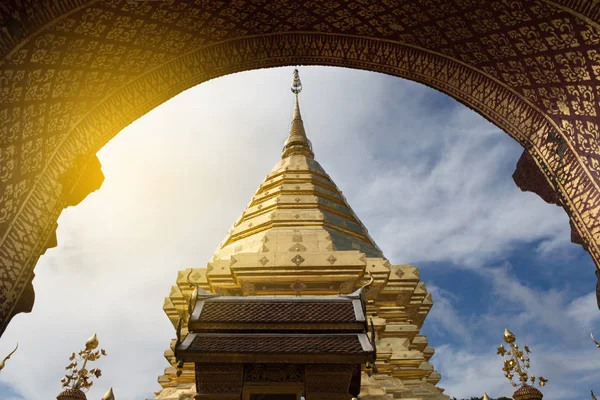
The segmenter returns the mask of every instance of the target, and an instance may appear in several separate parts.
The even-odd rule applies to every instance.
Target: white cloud
[[[443,345],[436,348],[435,365],[443,374],[443,380],[440,384],[448,395],[460,398],[480,397],[485,392],[493,398],[504,396],[510,397],[513,391],[502,375],[502,359],[493,353],[480,353],[448,345]]]
[[[511,173],[522,150],[498,131],[494,132],[489,123],[472,113],[469,120],[459,110],[457,119],[466,125],[458,125],[454,120],[441,126],[438,121],[430,121],[415,108],[420,105],[417,101],[393,116],[399,125],[403,119],[414,118],[422,123],[399,133],[401,137],[417,138],[424,150],[414,153],[401,149],[397,160],[377,158],[378,147],[364,145],[373,166],[369,172],[374,175],[365,176],[360,166],[355,168],[351,188],[355,198],[355,211],[361,216],[384,251],[392,259],[422,261],[449,260],[466,267],[474,267],[487,260],[500,257],[508,252],[517,244],[530,243],[541,240],[557,242],[563,251],[571,246],[561,238],[569,237],[568,219],[564,213],[544,203],[536,195],[521,192],[514,184],[506,179],[506,175]],[[422,160],[422,153],[429,154],[439,153],[439,158],[430,165]],[[339,182],[348,186],[350,182]]]
[[[453,305],[453,300],[457,299],[453,294],[434,285],[427,285],[428,290],[432,295],[435,300],[435,305],[430,312],[427,318],[428,325],[436,325],[449,332],[467,345],[472,342],[472,331],[468,323],[463,317],[459,316],[459,313]]]
[[[570,317],[578,321],[580,325],[590,330],[600,322],[600,314],[598,311],[597,301],[595,292],[591,292],[586,295],[573,299],[568,306],[567,313]]]
[[[212,81],[184,93],[132,124],[99,153],[106,179],[102,188],[76,207],[65,210],[59,221],[58,248],[47,251],[36,268],[36,303],[32,314],[16,316],[1,339],[0,354],[7,353],[18,340],[21,346],[0,376],[0,384],[9,384],[27,400],[37,400],[58,394],[66,360],[95,331],[109,355],[97,363],[104,373],[87,398],[98,398],[112,385],[118,399],[144,399],[160,388],[155,380],[167,364],[162,355],[175,333],[161,308],[179,269],[204,266],[259,184],[278,159],[292,113],[293,97],[289,94],[290,69],[257,70]],[[477,273],[489,273],[495,287],[494,297],[513,305],[521,328],[532,318],[555,332],[563,332],[549,307],[558,307],[561,317],[588,326],[599,322],[578,307],[588,307],[588,298],[571,301],[567,294],[538,292],[512,281],[513,277],[502,269],[485,270],[480,266],[502,261],[517,244],[560,241],[569,234],[568,220],[559,208],[547,205],[534,195],[520,192],[509,179],[521,148],[490,124],[462,106],[431,110],[432,91],[422,86],[386,76],[357,71],[326,68],[303,68],[302,113],[318,160],[330,174],[392,262],[445,261],[464,266]],[[470,338],[461,345],[441,345],[432,361],[444,375],[443,384],[453,396],[469,392],[467,382],[475,382],[477,391],[499,388],[499,369],[487,369],[492,357],[480,347],[503,323],[495,314],[467,318],[454,308],[453,293],[432,287],[438,301],[431,318],[453,334]],[[574,246],[558,245],[557,254],[568,254]],[[555,362],[568,355],[567,347],[561,347]],[[465,377],[453,365],[465,366]],[[488,332],[482,329],[483,322],[491,324]],[[555,339],[535,341],[542,346]]]

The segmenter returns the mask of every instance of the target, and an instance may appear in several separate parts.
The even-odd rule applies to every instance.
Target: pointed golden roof
[[[295,70],[292,91],[296,97],[295,107],[289,135],[284,146],[281,159],[258,188],[249,204],[215,253],[212,259],[224,259],[241,252],[260,252],[269,247],[274,252],[278,238],[290,233],[317,235],[323,243],[322,251],[332,250],[357,250],[369,257],[382,257],[382,253],[370,236],[367,230],[350,207],[339,189],[315,159],[311,144],[306,135],[299,108],[298,95],[302,88],[297,70]]]
[[[289,136],[285,143],[282,154],[282,158],[285,158],[295,154],[299,154],[304,155],[314,160],[314,154],[312,150],[312,145],[306,134],[300,112],[298,95],[302,89],[301,84],[297,68],[294,71],[294,77],[292,85],[292,91],[295,95],[295,105],[293,117],[291,124]]]

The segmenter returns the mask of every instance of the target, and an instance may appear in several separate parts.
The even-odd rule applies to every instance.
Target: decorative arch
[[[0,128],[0,334],[15,313],[30,310],[33,299],[32,284],[34,265],[47,248],[56,246],[56,221],[63,208],[76,204],[102,184],[103,176],[95,153],[125,126],[180,92],[205,81],[231,73],[253,69],[302,64],[339,66],[380,72],[420,82],[454,97],[501,128],[525,148],[513,178],[520,188],[536,192],[547,201],[561,205],[570,216],[573,241],[582,244],[600,266],[600,130],[597,119],[600,114],[600,31],[598,23],[600,8],[595,2],[576,1],[484,0],[435,0],[327,1],[263,0],[228,2],[170,0],[156,1],[9,0],[0,5]]]

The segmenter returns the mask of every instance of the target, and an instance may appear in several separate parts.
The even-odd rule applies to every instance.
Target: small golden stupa
[[[369,373],[363,372],[360,389],[360,399],[367,400],[402,398],[436,400],[450,399],[436,386],[441,376],[428,361],[435,354],[426,337],[419,333],[425,319],[433,304],[432,298],[420,278],[418,269],[410,265],[393,265],[385,257],[331,178],[316,160],[311,143],[306,134],[300,111],[299,96],[302,86],[296,69],[292,85],[295,104],[289,135],[283,147],[281,159],[260,185],[246,208],[230,230],[205,267],[182,269],[164,304],[164,310],[182,339],[188,332],[187,326],[190,318],[190,303],[196,303],[198,289],[223,296],[322,296],[348,295],[365,285],[373,276],[373,283],[365,289],[366,319],[372,321],[376,347],[376,360]],[[163,389],[156,393],[157,399],[193,399],[195,391],[195,372],[193,363],[177,363],[174,353],[177,340],[173,339],[165,354],[170,365],[158,380]]]

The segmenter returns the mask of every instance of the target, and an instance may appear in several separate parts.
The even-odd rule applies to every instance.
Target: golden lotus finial
[[[98,345],[98,340],[96,334],[93,335],[93,336],[89,338],[86,342],[86,349],[89,350],[94,350]]]
[[[530,367],[530,359],[528,355],[532,352],[527,345],[523,345],[523,350],[520,349],[518,344],[515,343],[516,337],[512,332],[507,329],[505,329],[503,337],[505,342],[510,345],[510,349],[506,349],[502,344],[497,349],[497,354],[503,357],[508,356],[504,361],[502,370],[504,371],[506,377],[511,383],[513,387],[519,386],[513,380],[516,376],[522,385],[527,385],[529,381],[533,385],[537,379],[534,374],[528,375],[528,370]],[[543,377],[537,378],[539,386],[545,386],[548,380]]]
[[[69,358],[70,363],[65,369],[69,371],[61,381],[64,389],[78,389],[84,391],[86,391],[95,383],[91,381],[92,377],[99,378],[102,374],[101,370],[97,368],[89,369],[91,370],[86,369],[87,363],[97,360],[103,356],[108,355],[103,349],[95,351],[99,344],[96,334],[86,341],[85,349],[73,354]],[[79,362],[83,362],[83,366],[79,367]]]
[[[513,343],[516,339],[515,335],[506,328],[505,327],[504,336],[504,341],[507,343]]]
[[[101,400],[115,400],[115,399],[112,387],[102,396]]]

